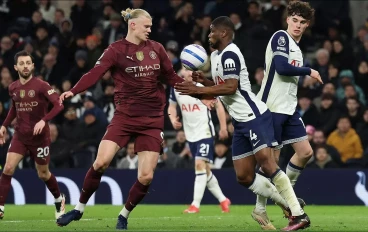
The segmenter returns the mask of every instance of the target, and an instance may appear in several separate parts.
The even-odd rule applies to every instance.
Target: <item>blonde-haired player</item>
[[[111,44],[104,52],[90,71],[82,77],[78,83],[69,91],[64,93],[60,97],[61,101],[85,90],[93,85],[110,69],[115,85],[115,94],[114,98],[116,106],[115,114],[100,144],[96,160],[86,175],[80,197],[79,202],[73,210],[60,217],[57,221],[58,226],[66,226],[72,221],[81,220],[87,201],[98,188],[103,174],[119,149],[126,146],[133,135],[135,139],[135,151],[138,155],[138,178],[131,188],[125,206],[119,214],[116,229],[127,230],[127,220],[130,213],[146,195],[150,186],[162,147],[163,140],[164,110],[166,103],[166,97],[163,85],[159,83],[159,77],[163,77],[166,83],[172,86],[184,80],[175,73],[165,50],[161,44],[148,39],[151,32],[152,18],[148,12],[142,9],[127,9],[121,13],[128,25],[128,33],[126,37]]]

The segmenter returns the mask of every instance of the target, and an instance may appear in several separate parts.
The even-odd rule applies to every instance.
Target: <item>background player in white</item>
[[[215,19],[212,23],[210,29],[209,40],[210,46],[216,50],[211,55],[211,69],[214,82],[204,78],[199,72],[193,72],[192,76],[194,81],[201,83],[207,87],[197,87],[192,82],[176,83],[175,88],[180,94],[196,96],[200,95],[219,96],[227,109],[233,120],[234,132],[233,138],[232,151],[234,166],[238,182],[255,193],[265,197],[269,196],[278,204],[285,207],[289,206],[292,216],[289,217],[289,225],[284,230],[294,230],[306,228],[310,225],[310,221],[308,217],[300,206],[289,179],[286,175],[277,165],[274,158],[271,153],[271,147],[277,145],[274,135],[271,112],[267,108],[267,106],[252,93],[244,58],[239,49],[232,41],[234,33],[234,26],[229,17],[222,16]],[[262,168],[267,176],[271,178],[275,186],[265,177],[255,173],[255,169],[257,162]]]
[[[304,75],[308,75],[323,83],[318,72],[312,69],[303,66],[303,56],[298,44],[311,19],[313,18],[314,11],[307,2],[297,1],[291,1],[287,7],[287,11],[288,15],[287,20],[288,27],[286,31],[281,30],[276,32],[270,40],[266,49],[265,62],[265,74],[262,85],[257,97],[265,103],[272,113],[276,140],[279,144],[274,151],[276,161],[278,161],[281,147],[285,144],[292,144],[295,152],[288,165],[286,171],[292,185],[294,186],[301,172],[314,152],[313,151],[308,141],[304,124],[299,114],[296,110],[297,102],[297,88],[299,76]],[[260,220],[269,221],[266,212],[266,207],[267,199],[261,196],[257,196],[257,203],[252,215],[256,220]]]
[[[179,95],[179,93],[172,88],[170,96],[168,112],[172,124],[175,130],[181,129],[182,125],[177,114],[177,106],[179,105],[182,115],[185,135],[190,147],[191,152],[195,157],[195,173],[196,175],[194,185],[193,201],[188,209],[184,210],[184,213],[198,213],[199,211],[201,201],[203,197],[206,185],[210,191],[218,200],[221,206],[222,212],[229,212],[230,200],[224,196],[220,187],[217,179],[211,171],[209,163],[213,163],[214,147],[214,141],[215,131],[211,116],[210,110],[199,99],[185,95]],[[228,136],[225,111],[221,102],[217,102],[216,109],[220,124],[219,139],[226,139]],[[193,72],[184,68],[178,74],[183,76],[185,80],[192,81],[191,74]],[[204,86],[198,83],[197,83],[197,86]]]

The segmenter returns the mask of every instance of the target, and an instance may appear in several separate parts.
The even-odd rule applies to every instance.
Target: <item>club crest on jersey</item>
[[[281,46],[285,46],[286,44],[286,40],[284,36],[280,36],[278,40],[278,45]]]
[[[153,51],[151,51],[150,50],[149,55],[151,59],[156,59],[157,56],[155,52]]]
[[[20,90],[20,97],[23,98],[25,97],[25,90]]]
[[[35,91],[33,90],[29,90],[28,93],[29,98],[30,97],[34,97],[35,95]]]
[[[140,52],[136,52],[136,58],[140,61],[142,61],[144,59],[144,55],[142,51],[138,51]]]

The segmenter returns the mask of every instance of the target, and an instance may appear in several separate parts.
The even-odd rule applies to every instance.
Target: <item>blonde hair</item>
[[[125,22],[128,22],[129,18],[130,19],[138,18],[140,16],[144,16],[150,19],[152,19],[151,15],[145,10],[141,9],[133,9],[127,8],[126,10],[121,12],[122,17],[123,17]]]

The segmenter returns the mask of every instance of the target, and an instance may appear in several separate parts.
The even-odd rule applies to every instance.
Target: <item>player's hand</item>
[[[215,108],[217,101],[217,99],[215,98],[213,99],[200,99],[203,104],[206,105],[209,110],[211,110]]]
[[[62,104],[65,99],[69,98],[74,96],[74,95],[71,91],[67,91],[67,92],[62,93],[59,98],[60,104]]]
[[[226,140],[228,137],[228,133],[227,129],[220,129],[219,134],[219,139],[222,140]]]
[[[193,71],[192,74],[192,79],[194,82],[203,83],[204,83],[205,78],[206,78],[203,73],[204,72],[198,71]]]
[[[42,131],[46,123],[44,122],[46,121],[41,120],[35,125],[33,135],[36,135],[41,134]]]
[[[313,69],[311,69],[311,73],[310,76],[315,79],[320,83],[323,84],[323,82],[319,73],[319,72]]]
[[[199,88],[201,87],[197,87],[193,82],[189,81],[185,81],[181,83],[177,83],[174,88],[181,94],[179,95],[195,95],[200,94],[199,92]]]
[[[2,126],[1,125],[0,134],[0,145],[6,144],[5,143],[7,130],[6,127]]]
[[[171,121],[174,129],[177,130],[178,130],[182,127],[182,123],[180,122],[179,117],[175,117],[177,118],[173,121]]]

